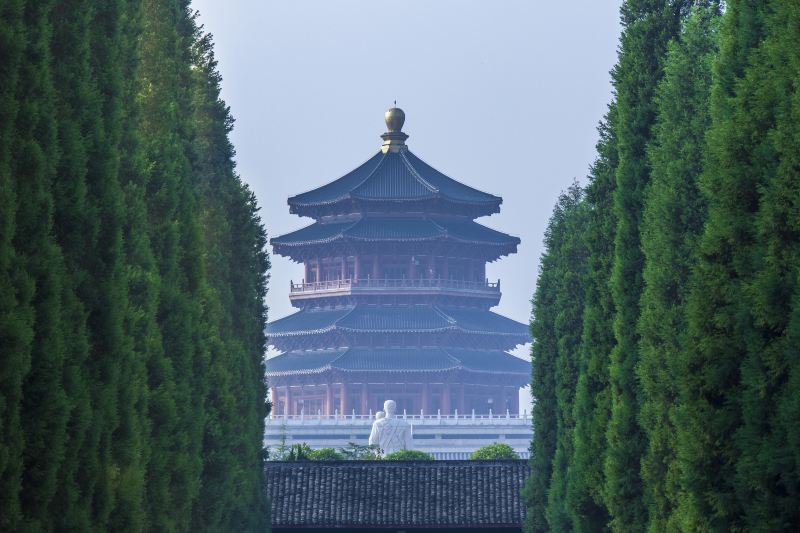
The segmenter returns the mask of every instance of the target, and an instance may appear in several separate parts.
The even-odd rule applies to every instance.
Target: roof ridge
[[[440,230],[447,236],[450,236],[450,234],[446,227],[445,227],[441,224],[435,220],[435,216],[434,215],[426,214],[423,218],[431,223]]]
[[[320,186],[314,187],[289,197],[287,203],[291,206],[292,200],[296,200],[299,197],[316,191],[322,188],[330,185],[344,178],[362,166],[366,165],[370,160],[379,155],[384,156],[380,150],[377,153],[372,155],[356,167],[356,169],[350,171],[336,178],[331,181]],[[347,193],[340,195],[333,199],[325,202],[321,202],[322,204],[333,203],[337,202],[349,196],[349,190]],[[370,176],[381,163],[379,161],[370,173]],[[363,183],[363,179],[359,184]],[[306,206],[310,204],[302,204]]]
[[[329,367],[327,368],[332,368],[336,362],[343,358],[347,353],[349,353],[352,348],[353,347],[347,347],[346,349],[342,350],[340,348],[340,354],[336,357],[328,362],[327,366]]]
[[[338,327],[339,322],[343,320],[349,316],[355,311],[358,306],[354,305],[349,311],[338,318],[334,320],[330,327],[330,330],[337,329],[339,329],[339,325]]]
[[[447,315],[444,311],[440,309],[438,305],[433,305],[432,307],[434,310],[436,312],[449,323],[461,329],[457,322],[454,318],[449,315]]]
[[[339,198],[344,198],[346,197],[353,198],[353,192],[359,188],[367,182],[375,173],[382,165],[386,160],[388,153],[378,152],[382,154],[380,160],[364,179],[356,185],[352,187],[342,196]]]
[[[435,172],[439,174],[443,177],[452,182],[486,196],[490,198],[483,202],[488,203],[498,201],[502,205],[503,198],[470,185],[447,175],[437,169],[432,165],[419,156],[409,150],[408,153],[418,160],[424,165],[430,168]]]
[[[403,152],[398,152],[404,163],[409,170],[418,182],[422,184],[426,188],[432,192],[436,193],[437,195],[441,195],[441,190],[433,185],[422,177],[407,158]]]
[[[449,347],[447,348],[443,347],[439,349],[446,354],[445,355],[451,359],[456,363],[456,367],[459,368],[464,368],[464,366],[463,361],[462,361],[450,353],[450,349]]]

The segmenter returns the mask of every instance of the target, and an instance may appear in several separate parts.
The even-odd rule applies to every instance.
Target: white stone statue
[[[384,454],[389,454],[399,450],[412,448],[412,432],[411,425],[404,420],[395,417],[396,403],[392,400],[386,400],[384,404],[385,417],[381,418],[376,417],[368,442],[371,445],[377,445],[382,449]]]

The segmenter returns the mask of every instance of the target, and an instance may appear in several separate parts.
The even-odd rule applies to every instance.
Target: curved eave
[[[531,338],[526,325],[490,311],[483,311],[443,308],[437,306],[405,307],[392,307],[388,308],[355,306],[347,309],[319,311],[300,311],[271,323],[267,325],[266,332],[269,338],[277,339],[294,337],[319,335],[336,331],[353,334],[430,334],[451,332],[516,339],[523,343]],[[313,323],[313,327],[305,326]]]
[[[352,171],[325,185],[289,198],[290,213],[313,216],[315,210],[332,209],[338,204],[356,201],[368,203],[438,201],[454,205],[471,206],[478,212],[488,214],[499,211],[502,198],[484,192],[454,180],[433,168],[409,151],[384,153],[379,152]]]
[[[384,349],[356,349],[350,348],[343,351],[329,352],[310,352],[306,361],[303,352],[289,352],[267,361],[267,377],[275,377],[322,374],[326,372],[361,373],[436,373],[461,371],[476,374],[503,375],[517,377],[525,381],[530,377],[531,363],[515,357],[505,352],[456,350],[446,348],[432,349],[421,349],[422,354],[412,348]],[[285,357],[292,359],[294,367],[273,371],[269,369],[270,362]],[[329,360],[314,365],[313,361],[321,356]],[[416,364],[421,361],[420,356],[429,364],[425,367]],[[500,368],[510,364],[516,368]],[[398,366],[392,366],[392,362],[396,362]],[[312,365],[304,367],[304,362]],[[417,361],[408,360],[409,356]],[[476,367],[476,356],[479,361]]]
[[[316,219],[328,216],[344,215],[359,212],[377,213],[382,212],[417,212],[447,214],[460,214],[473,219],[500,213],[501,209],[502,199],[496,202],[490,202],[479,204],[452,201],[440,196],[434,196],[429,198],[419,199],[404,199],[364,200],[358,198],[348,197],[329,203],[305,205],[290,205],[290,214],[305,216]]]
[[[520,239],[469,220],[463,219],[433,216],[416,218],[402,217],[370,217],[340,222],[321,223],[317,222],[295,231],[273,238],[270,242],[276,254],[293,256],[293,250],[337,244],[353,245],[387,243],[443,243],[476,246],[494,250],[495,254],[503,255],[516,252]]]
[[[488,335],[502,337],[526,339],[527,335],[521,333],[505,332],[501,332],[486,330],[475,330],[465,329],[458,326],[452,326],[437,328],[394,328],[384,329],[362,328],[356,328],[333,325],[329,327],[321,329],[284,332],[267,332],[268,338],[285,338],[302,336],[307,335],[317,335],[337,331],[348,333],[369,334],[418,334],[435,333],[454,332],[478,335]],[[528,342],[523,340],[521,343]]]

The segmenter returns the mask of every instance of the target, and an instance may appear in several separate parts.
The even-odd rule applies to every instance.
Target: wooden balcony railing
[[[410,290],[447,290],[451,289],[477,291],[495,293],[500,293],[500,282],[452,280],[444,279],[354,279],[340,279],[306,283],[298,283],[290,282],[290,294],[315,292],[362,291],[373,291],[403,289]]]

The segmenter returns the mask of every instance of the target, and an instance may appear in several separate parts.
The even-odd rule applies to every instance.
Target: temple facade
[[[518,390],[530,382],[531,364],[506,352],[530,340],[528,326],[490,311],[501,300],[501,282],[486,279],[486,264],[516,251],[521,240],[477,223],[474,219],[499,212],[502,198],[475,189],[450,178],[423,161],[407,149],[403,110],[392,108],[385,113],[387,128],[380,150],[359,167],[332,182],[289,199],[290,213],[312,218],[315,222],[300,230],[271,239],[274,253],[303,264],[304,279],[290,284],[290,301],[300,311],[267,325],[268,342],[282,354],[267,360],[267,374],[272,392],[273,414],[289,416],[336,415],[364,416],[380,410],[386,398],[396,400],[399,412],[429,415],[519,413]]]

